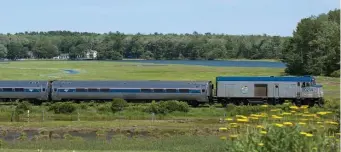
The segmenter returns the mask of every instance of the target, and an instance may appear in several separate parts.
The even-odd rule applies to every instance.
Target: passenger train
[[[235,77],[217,76],[215,84],[210,81],[160,81],[156,80],[134,81],[94,81],[66,80],[44,81],[8,81],[4,80],[0,81],[0,99],[4,101],[21,100],[33,100],[42,102],[47,101],[66,101],[111,100],[115,98],[121,98],[130,102],[137,101],[144,101],[146,102],[154,100],[158,101],[165,100],[174,100],[185,101],[195,107],[201,104],[207,104],[220,103],[225,106],[230,103],[238,105],[241,104],[260,104],[264,103],[273,104],[282,104],[285,100],[289,100],[298,105],[306,105],[323,104],[323,92],[322,85],[317,85],[313,76],[287,77],[276,77],[272,76],[254,77]]]

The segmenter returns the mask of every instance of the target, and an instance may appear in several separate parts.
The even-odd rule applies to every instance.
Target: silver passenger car
[[[52,84],[52,100],[111,100],[114,98],[121,98],[127,100],[174,100],[189,101],[208,102],[208,96],[212,94],[211,85],[211,81],[162,81],[149,80],[145,81],[54,81]]]
[[[15,81],[4,80],[0,81],[0,99],[5,100],[25,99],[38,100],[48,100],[48,93],[49,95],[48,88],[48,81],[35,81],[37,80],[31,81],[26,81],[28,80],[22,81]]]

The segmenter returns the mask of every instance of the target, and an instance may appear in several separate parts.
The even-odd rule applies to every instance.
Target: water
[[[80,71],[69,69],[67,70],[63,70],[68,74],[78,74],[79,72]]]
[[[173,64],[192,65],[208,66],[227,67],[259,67],[278,68],[285,68],[286,66],[284,63],[280,62],[260,61],[233,61],[219,60],[215,61],[201,60],[123,60],[121,61],[114,61],[117,62],[128,62],[141,63],[164,64]]]

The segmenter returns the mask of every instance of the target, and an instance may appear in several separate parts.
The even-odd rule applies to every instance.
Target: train
[[[88,101],[92,100],[96,101],[109,100],[116,98],[120,98],[130,102],[139,101],[143,102],[156,101],[176,100],[183,101],[194,107],[204,104],[208,104],[221,103],[224,107],[228,104],[244,105],[249,104],[281,104],[288,100],[297,105],[323,105],[323,86],[316,83],[316,79],[312,76],[233,76],[217,76],[214,84],[211,80],[203,81],[173,81],[151,80],[129,80],[125,81],[121,80],[104,81],[84,80],[54,80],[44,81],[22,80],[18,81],[10,80],[0,80],[0,100],[4,101],[23,100],[32,100],[36,102],[55,101]]]

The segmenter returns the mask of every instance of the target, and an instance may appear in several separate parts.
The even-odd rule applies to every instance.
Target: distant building
[[[94,50],[88,50],[87,52],[86,50],[85,57],[87,59],[96,59],[97,57],[98,52]]]
[[[63,53],[65,54],[60,54],[59,56],[55,57],[52,58],[54,59],[65,60],[69,59],[69,54],[67,53]]]
[[[34,59],[35,57],[32,51],[28,51],[27,54],[28,58],[30,59]]]

